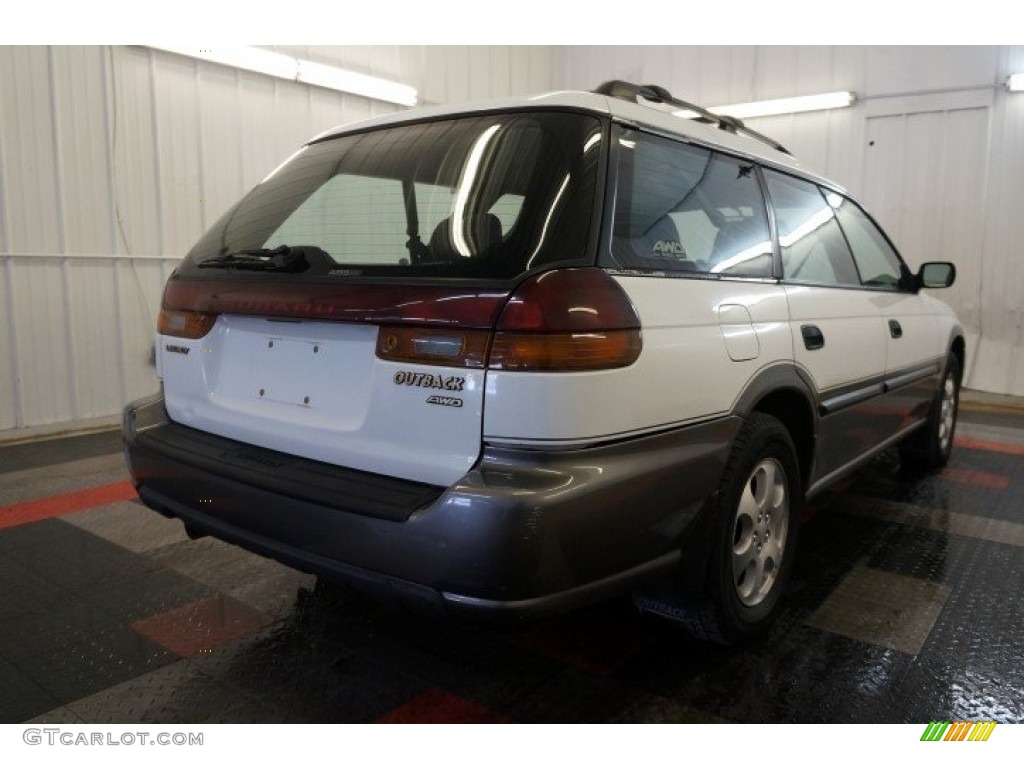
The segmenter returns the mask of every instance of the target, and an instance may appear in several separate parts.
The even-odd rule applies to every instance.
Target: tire
[[[953,354],[949,354],[939,389],[932,404],[928,420],[925,425],[902,442],[899,447],[902,463],[911,469],[932,470],[940,468],[946,465],[951,454],[957,419],[961,378],[961,370],[959,359]]]
[[[802,493],[795,447],[788,431],[777,418],[755,412],[740,430],[720,480],[718,492],[709,502],[712,519],[708,569],[703,597],[685,602],[665,600],[666,592],[662,590],[659,600],[637,600],[638,608],[668,617],[699,639],[726,645],[736,645],[753,639],[767,631],[778,615],[780,597],[784,591],[792,565]]]

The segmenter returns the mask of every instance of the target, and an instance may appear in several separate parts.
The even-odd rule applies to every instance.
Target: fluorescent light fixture
[[[718,106],[706,108],[712,113],[734,117],[741,119],[849,107],[854,103],[856,96],[852,91],[837,92]],[[689,110],[678,110],[673,113],[677,116],[692,119],[699,115]]]
[[[1024,73],[1018,73],[1010,76],[1007,81],[1007,86],[1010,91],[1024,91]]]
[[[307,60],[298,60],[298,81],[331,89],[364,96],[405,106],[415,106],[418,99],[417,90],[411,86]]]
[[[404,106],[416,106],[418,99],[417,89],[408,85],[290,56],[265,49],[251,46],[233,46],[206,48],[183,46],[154,45],[148,47],[198,59],[284,79],[344,92]]]

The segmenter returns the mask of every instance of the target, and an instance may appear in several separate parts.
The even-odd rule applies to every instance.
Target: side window
[[[901,274],[901,263],[898,257],[879,229],[863,211],[852,201],[833,192],[825,192],[826,199],[834,210],[840,225],[848,241],[858,268],[863,284],[869,286],[894,287],[898,285]]]
[[[701,148],[629,130],[620,138],[620,161],[612,249],[613,264],[620,267],[645,270],[706,273],[743,277],[772,277],[772,250],[765,206],[753,165]]]
[[[785,280],[830,285],[860,286],[860,280],[852,255],[832,209],[816,186],[807,182],[766,169],[765,176],[775,215],[782,254],[783,274]]]

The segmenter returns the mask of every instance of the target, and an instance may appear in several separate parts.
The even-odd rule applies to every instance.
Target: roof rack
[[[746,126],[742,120],[726,115],[719,115],[697,105],[675,98],[663,87],[651,84],[640,85],[620,80],[611,80],[603,83],[595,89],[594,93],[637,103],[641,98],[649,102],[662,103],[694,112],[698,121],[715,125],[720,129],[734,134],[741,133],[760,141],[785,154],[793,156],[783,145],[761,133]]]

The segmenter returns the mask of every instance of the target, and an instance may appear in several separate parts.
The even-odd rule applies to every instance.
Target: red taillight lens
[[[158,325],[159,334],[191,339],[198,339],[207,335],[215,323],[217,318],[216,314],[189,311],[181,311],[163,309],[159,314]]]
[[[577,371],[623,367],[634,363],[641,351],[640,321],[625,292],[608,274],[598,268],[578,268],[548,272],[529,279],[518,288],[509,300],[499,320],[488,363],[491,368],[520,371]]]
[[[378,330],[377,356],[382,359],[394,361],[456,367],[483,368],[486,362],[490,333],[486,331],[383,326]]]

